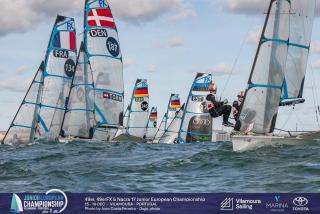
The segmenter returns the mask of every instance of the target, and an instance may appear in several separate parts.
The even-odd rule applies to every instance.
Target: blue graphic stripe
[[[285,40],[277,38],[270,39],[268,38],[264,38],[260,41],[263,42],[274,42],[288,44],[286,45],[291,46],[305,49],[309,50],[310,48],[310,46],[302,45],[303,44],[292,43],[288,40]]]
[[[46,105],[44,104],[39,104],[31,102],[29,102],[25,101],[24,104],[28,104],[35,105],[42,107],[54,109],[61,110],[63,110],[64,112],[65,108],[58,107]]]
[[[44,73],[44,78],[49,77],[53,77],[66,79],[72,81],[72,78],[64,76],[52,74],[49,74],[46,70]]]
[[[100,117],[101,117],[102,121],[101,124],[107,124],[107,121],[104,115],[97,105],[95,103],[94,105],[95,109]]]
[[[201,115],[208,115],[211,113],[207,112],[209,113],[199,113],[195,112],[185,111],[186,114],[190,114]]]
[[[269,85],[263,84],[249,84],[249,88],[270,88],[282,90],[282,86]]]
[[[86,109],[68,109],[67,112],[75,111],[79,111],[90,112],[94,112],[94,110]]]
[[[92,89],[94,87],[93,84],[73,84],[73,87],[84,86],[92,86]]]
[[[38,119],[38,120],[45,131],[45,132],[49,132],[49,130],[41,116],[39,114]]]
[[[20,125],[12,124],[11,127],[17,127],[30,129],[34,129],[34,128],[30,126]]]

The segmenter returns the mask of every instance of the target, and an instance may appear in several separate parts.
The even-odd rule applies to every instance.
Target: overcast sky
[[[232,102],[238,92],[245,89],[264,19],[269,1],[263,0],[109,0],[118,28],[124,64],[125,89],[126,103],[129,101],[134,83],[137,78],[148,78],[149,86],[151,105],[158,107],[159,117],[163,115],[171,93],[180,93],[183,102],[185,100],[196,72],[209,72],[213,74],[214,81],[218,86],[218,94]],[[2,15],[0,19],[0,71],[2,75],[0,83],[0,130],[5,130],[9,125],[39,64],[44,56],[54,20],[57,14],[75,17],[77,24],[78,46],[83,35],[83,14],[84,0],[65,0],[0,0],[0,11]],[[281,109],[278,124],[278,128],[295,129],[297,124],[299,130],[320,129],[314,113],[314,103],[320,101],[320,93],[319,86],[313,87],[320,79],[320,37],[319,18],[314,22],[314,30],[312,40],[312,47],[306,81],[305,97],[308,102],[299,106]],[[317,6],[317,15],[320,14]]]

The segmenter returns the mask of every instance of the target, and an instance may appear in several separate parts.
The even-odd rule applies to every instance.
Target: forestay
[[[64,114],[72,80],[75,71],[76,63],[76,35],[74,19],[62,16],[57,16],[47,50],[43,73],[44,77],[44,83],[38,120],[39,120],[39,126],[37,126],[36,138],[55,138],[59,136],[62,124]]]
[[[3,144],[12,144],[27,143],[34,140],[34,136],[37,124],[37,118],[42,90],[43,84],[43,72],[44,62],[42,62],[32,82],[29,87],[27,92],[9,128],[4,137],[2,141]]]
[[[171,94],[168,105],[167,112],[167,117],[166,126],[164,127],[168,128],[168,127],[171,123],[175,116],[177,111],[181,108],[180,99],[179,94]]]
[[[83,42],[79,52],[75,74],[72,83],[66,112],[61,133],[62,136],[68,136],[91,139],[92,137],[92,132],[95,125],[96,125],[94,115],[94,89],[92,73],[91,69],[90,64],[86,55],[84,44]]]
[[[198,73],[192,85],[185,108],[180,128],[179,135],[179,143],[207,142],[211,142],[212,136],[212,118],[209,113],[207,106],[206,98],[210,91],[210,85],[212,82],[212,75],[210,74]]]
[[[136,82],[133,92],[129,110],[128,130],[128,134],[137,137],[143,138],[146,132],[146,127],[148,122],[149,106],[149,97],[147,80],[143,79],[138,79]]]
[[[161,138],[164,133],[166,129],[165,128],[166,121],[167,119],[167,115],[165,114],[162,119],[160,124],[156,132],[154,139],[153,138],[154,143],[158,143],[159,139]]]
[[[159,143],[172,144],[178,143],[179,131],[181,125],[182,119],[182,117],[184,113],[184,104],[180,109],[180,110],[175,113],[175,117],[174,118],[168,127],[165,132],[162,136],[159,141]]]
[[[106,0],[86,0],[85,13],[85,19],[84,23],[85,29],[84,38],[86,51],[92,68],[95,91],[95,119],[98,123],[98,125],[94,131],[94,139],[103,140],[109,140],[114,137],[115,134],[120,125],[123,115],[124,90],[123,81],[123,69],[122,56],[119,43],[117,28],[109,5]]]
[[[289,45],[288,54],[286,64],[285,75],[285,79],[283,85],[283,89],[282,100],[287,99],[291,100],[293,99],[302,98],[303,94],[303,90],[308,57],[309,53],[315,9],[315,0],[310,0],[306,1],[300,0],[291,0],[290,26]]]
[[[263,30],[255,59],[249,81],[240,115],[241,131],[250,131],[261,134],[273,132],[275,126],[282,90],[285,69],[288,50],[289,31],[290,1],[284,0],[272,0],[269,7],[268,13]]]
[[[155,137],[155,134],[157,130],[157,109],[156,107],[152,107],[149,117],[147,128],[146,135],[146,139],[151,140]]]

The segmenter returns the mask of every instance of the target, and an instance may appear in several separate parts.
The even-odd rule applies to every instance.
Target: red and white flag
[[[98,26],[106,27],[115,28],[115,24],[112,13],[111,12],[109,8],[104,8],[106,9],[92,9],[88,14],[88,25],[93,27]]]

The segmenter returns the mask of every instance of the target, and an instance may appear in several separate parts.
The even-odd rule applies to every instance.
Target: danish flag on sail
[[[111,12],[109,8],[106,8],[102,9],[92,9],[88,14],[88,25],[93,27],[100,26],[104,27],[115,28],[115,24],[112,13]]]

